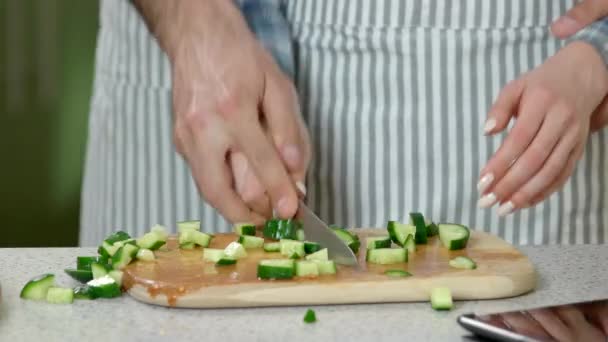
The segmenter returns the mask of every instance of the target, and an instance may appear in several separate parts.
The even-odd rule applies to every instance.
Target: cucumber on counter
[[[438,227],[434,222],[430,221],[428,221],[426,226],[427,230],[427,235],[430,237],[437,235],[438,233],[439,228]]]
[[[91,269],[91,264],[95,262],[96,263],[106,264],[108,263],[108,259],[100,256],[78,256],[77,259],[77,270],[86,270],[90,271]]]
[[[320,250],[321,250],[321,245],[315,242],[305,241],[304,242],[304,250],[306,254],[309,254],[314,253]]]
[[[155,259],[154,251],[153,253],[152,250],[142,248],[137,251],[136,258],[137,260],[148,261],[154,261]]]
[[[203,247],[208,247],[211,241],[212,236],[193,229],[184,229],[179,234],[178,242],[180,246],[180,248],[185,249],[192,249],[196,245]]]
[[[336,227],[332,227],[332,229],[337,236],[343,241],[347,244],[347,245],[355,254],[358,253],[359,248],[361,243],[359,238],[356,234],[352,234],[352,233],[345,229]]]
[[[465,256],[459,256],[454,258],[449,261],[449,265],[452,267],[462,269],[476,269],[477,265],[476,264],[472,259]]]
[[[302,241],[306,240],[305,234],[303,229],[298,229],[296,232],[296,238],[298,241]]]
[[[297,261],[295,264],[295,275],[299,277],[309,277],[313,278],[319,276],[319,272],[318,265],[316,262],[312,261]]]
[[[74,299],[81,300],[92,300],[97,298],[92,294],[90,287],[87,285],[80,285],[82,286],[78,286],[73,289],[73,295]]]
[[[412,274],[406,271],[397,269],[389,269],[384,272],[384,274],[390,277],[397,278],[401,278],[408,277],[412,276]]]
[[[260,260],[258,264],[257,270],[257,274],[258,278],[263,279],[289,279],[293,277],[295,273],[295,264],[294,260],[290,259],[267,259],[265,260]]]
[[[328,257],[328,249],[326,248],[323,249],[318,251],[314,253],[310,254],[305,257],[306,260],[312,260],[325,261],[329,260]]]
[[[92,275],[92,279],[100,278],[108,274],[108,270],[104,265],[97,263],[92,263],[91,266]]]
[[[223,249],[219,249],[205,248],[203,251],[203,260],[211,262],[216,263],[224,256],[224,251]]]
[[[308,309],[306,312],[304,317],[303,320],[306,323],[313,323],[317,321],[315,311],[311,310],[313,309]]]
[[[457,250],[465,248],[467,244],[470,234],[469,230],[466,226],[457,224],[446,224],[439,224],[439,238],[445,247],[450,250]]]
[[[123,231],[117,231],[106,238],[98,249],[98,253],[102,256],[108,258],[112,257],[120,247],[120,244],[116,244],[116,243],[131,239],[130,235]]]
[[[319,275],[332,275],[337,273],[337,268],[335,262],[332,260],[312,260],[317,264]]]
[[[179,232],[180,233],[186,230],[193,230],[200,231],[201,229],[200,221],[196,220],[194,221],[185,221],[177,222],[178,233]]]
[[[264,245],[264,238],[254,236],[246,235],[240,235],[238,241],[238,242],[242,244],[244,248],[249,249],[262,248]]]
[[[408,253],[406,249],[402,248],[382,248],[378,249],[372,249],[367,251],[366,259],[369,263],[380,264],[384,265],[387,264],[392,264],[403,263],[408,261]]]
[[[231,242],[224,250],[224,256],[228,257],[229,258],[240,259],[246,257],[247,257],[247,253],[243,245],[237,242]]]
[[[66,269],[65,268],[65,273],[67,274],[75,280],[81,282],[81,283],[85,283],[93,279],[93,274],[91,270]]]
[[[46,300],[48,303],[57,304],[69,304],[73,303],[74,297],[74,291],[70,288],[53,287],[49,288],[47,293]]]
[[[421,213],[416,212],[414,213],[410,213],[410,224],[416,226],[416,231],[414,235],[415,243],[418,244],[426,244],[428,239],[427,226],[424,217]]]
[[[91,280],[87,284],[89,288],[91,295],[95,298],[112,298],[121,296],[121,292],[120,287],[114,279],[108,275],[107,275],[100,278]]]
[[[366,242],[367,240],[367,249],[390,248],[391,246],[391,238],[388,236],[382,236],[380,237],[367,237]]]
[[[167,237],[160,232],[156,231],[152,231],[145,234],[140,238],[136,240],[136,243],[140,248],[148,250],[156,250],[162,247],[166,242]]]
[[[401,223],[394,221],[388,221],[387,228],[390,237],[393,242],[399,246],[403,247],[406,240],[409,235],[415,236],[416,232],[416,227],[412,225]]]
[[[236,259],[232,257],[228,257],[224,255],[217,261],[216,265],[221,266],[233,265],[236,264],[237,260]]]
[[[49,289],[54,286],[55,276],[52,274],[43,274],[28,281],[23,288],[20,294],[20,298],[31,300],[45,300]]]
[[[131,244],[125,244],[124,246],[120,247],[112,257],[112,268],[119,270],[127,266],[135,257],[139,249],[140,248],[136,246]]]
[[[453,308],[453,303],[450,289],[446,287],[436,287],[431,290],[431,296],[430,294],[431,304],[432,308],[436,310],[449,310]]]
[[[263,236],[267,238],[275,240],[288,239],[293,240],[297,240],[298,236],[297,233],[298,229],[301,229],[301,224],[299,221],[290,219],[286,220],[272,219],[267,221],[264,227],[263,232]]]
[[[280,242],[266,242],[268,243],[264,243],[263,248],[265,252],[280,252]]]
[[[280,239],[280,253],[285,256],[292,258],[300,258],[305,256],[304,242],[295,240],[285,239]]]
[[[404,243],[403,249],[404,247],[408,252],[409,253],[414,253],[416,250],[416,245],[414,240],[414,236],[410,234],[411,235],[408,235]]]
[[[254,236],[256,235],[256,228],[254,224],[250,223],[235,223],[233,227],[235,233],[239,235],[243,235]]]

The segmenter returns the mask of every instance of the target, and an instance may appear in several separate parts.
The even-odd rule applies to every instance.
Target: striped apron
[[[538,65],[563,45],[549,34],[548,23],[571,7],[575,0],[287,0],[287,18],[291,26],[296,54],[296,84],[300,93],[304,116],[312,136],[314,156],[308,176],[309,204],[325,221],[349,227],[383,227],[388,219],[406,220],[409,211],[420,211],[437,221],[455,221],[496,234],[514,244],[605,243],[608,227],[605,209],[607,190],[603,170],[607,170],[606,131],[592,135],[575,173],[562,190],[537,206],[500,220],[494,211],[476,208],[478,173],[506,136],[484,137],[481,130],[489,107],[504,84]],[[171,140],[171,86],[169,62],[128,0],[101,0],[101,19],[83,191],[80,244],[95,245],[112,230],[123,229],[139,235],[158,222],[175,230],[175,221],[201,218],[204,231],[228,231],[229,225],[200,199],[187,166],[175,152]]]

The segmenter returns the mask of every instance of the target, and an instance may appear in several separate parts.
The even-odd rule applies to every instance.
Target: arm
[[[585,28],[576,33],[571,39],[573,41],[582,41],[588,43],[593,46],[602,57],[602,58],[608,67],[608,17],[607,17],[593,23]]]

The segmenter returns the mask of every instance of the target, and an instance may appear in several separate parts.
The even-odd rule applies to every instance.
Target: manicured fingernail
[[[578,31],[581,27],[580,23],[568,16],[561,16],[555,23],[555,25],[559,25],[560,26],[564,29],[568,31],[573,32]]]
[[[487,208],[493,206],[496,202],[497,200],[495,195],[493,194],[495,193],[489,193],[480,198],[478,202],[478,206],[481,208]]]
[[[489,173],[480,178],[479,182],[477,184],[477,188],[478,192],[483,193],[492,183],[494,179],[493,173]]]
[[[514,208],[513,202],[509,201],[499,206],[497,213],[497,214],[502,217],[503,217],[513,212]]]
[[[298,147],[295,145],[287,145],[282,148],[282,154],[285,161],[291,168],[296,168],[299,166],[300,160],[300,153]]]
[[[304,183],[300,181],[298,181],[297,183],[296,181],[296,186],[303,196],[306,196],[307,191],[306,187]]]
[[[493,118],[491,118],[486,121],[486,122],[483,129],[486,134],[490,133],[496,126],[496,120]]]

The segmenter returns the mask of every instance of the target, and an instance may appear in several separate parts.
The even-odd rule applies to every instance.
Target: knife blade
[[[300,199],[297,217],[302,223],[304,232],[307,240],[314,241],[320,244],[324,247],[328,249],[329,258],[339,264],[351,266],[358,266],[357,258],[353,252],[325,223],[311,211],[301,199]]]

